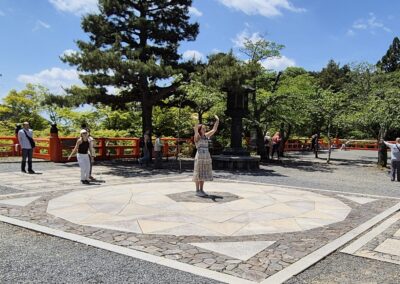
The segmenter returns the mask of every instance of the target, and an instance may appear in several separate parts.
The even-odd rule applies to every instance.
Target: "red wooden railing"
[[[140,140],[139,138],[96,138],[94,147],[96,154],[96,160],[103,160],[129,158],[139,158],[141,153],[139,144]],[[68,157],[75,146],[77,139],[76,137],[58,137],[57,134],[51,134],[50,138],[35,138],[36,145],[32,157],[57,162],[68,162]],[[15,156],[21,156],[17,137],[6,137],[0,137],[0,157]],[[162,150],[163,152],[163,157],[176,157],[182,148],[177,146],[178,138],[161,138],[164,145]],[[190,139],[179,139],[180,143],[191,143]],[[70,161],[76,161],[75,156]]]
[[[139,138],[96,138],[95,142],[96,160],[102,160],[128,158],[138,158],[140,154]],[[68,157],[75,145],[77,138],[67,137],[59,137],[56,133],[47,138],[35,138],[36,144],[33,155],[36,158],[43,159],[55,162],[66,162]],[[333,148],[341,149],[342,144],[346,144],[346,150],[378,150],[378,144],[376,140],[350,140],[337,138],[333,140]],[[18,143],[18,139],[13,136],[0,137],[0,157],[13,156],[20,156],[21,154]],[[180,144],[184,143],[189,144],[193,143],[191,139],[179,139],[180,143],[177,143],[177,138],[160,138],[163,142],[163,157],[176,157],[181,151]],[[311,148],[311,139],[305,138],[300,139],[289,139],[285,145],[285,151],[299,151],[306,150]],[[323,149],[328,149],[328,143],[321,139],[318,146]],[[77,160],[73,157],[72,161]]]

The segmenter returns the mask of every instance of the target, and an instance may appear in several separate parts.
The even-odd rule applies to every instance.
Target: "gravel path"
[[[70,241],[38,233],[6,224],[0,222],[0,283],[219,283],[219,282],[155,264],[88,246]]]

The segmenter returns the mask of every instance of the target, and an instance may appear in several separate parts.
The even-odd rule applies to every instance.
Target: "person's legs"
[[[395,179],[395,174],[396,162],[392,160],[391,161],[391,181],[394,181]]]
[[[28,153],[28,149],[22,149],[22,154],[21,169],[22,172],[25,172],[26,162],[27,157]]]
[[[400,181],[400,161],[396,161],[395,165],[396,163],[396,169],[397,181]]]
[[[89,160],[89,156],[84,154],[78,154],[77,157],[81,172],[81,181],[83,182],[88,181],[90,168]]]
[[[28,172],[33,173],[34,173],[32,166],[32,165],[33,149],[28,149],[28,156],[27,154],[28,162]]]

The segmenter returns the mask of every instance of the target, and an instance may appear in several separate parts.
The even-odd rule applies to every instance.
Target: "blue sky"
[[[232,48],[236,54],[240,57],[239,47],[244,38],[256,39],[261,37],[285,45],[281,58],[263,62],[264,66],[277,70],[290,66],[299,66],[309,70],[321,70],[331,58],[342,64],[364,61],[376,63],[385,53],[395,36],[400,36],[400,1],[396,0],[222,0],[194,0],[191,12],[192,20],[200,23],[200,32],[196,41],[182,43],[180,51],[185,58],[196,57],[205,60],[207,55],[219,51],[228,51]],[[81,15],[96,9],[96,0],[0,0],[0,33],[1,37],[0,54],[0,98],[4,97],[11,89],[21,90],[27,82],[40,83],[56,93],[62,92],[61,86],[67,87],[72,84],[79,84],[76,71],[71,67],[61,62],[59,56],[65,52],[76,50],[75,40],[88,38],[80,28]]]

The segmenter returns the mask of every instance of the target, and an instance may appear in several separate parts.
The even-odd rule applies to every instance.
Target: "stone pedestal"
[[[258,156],[248,156],[228,155],[216,155],[212,157],[213,169],[232,170],[243,170],[247,171],[252,170],[258,170],[259,168],[260,157]]]

